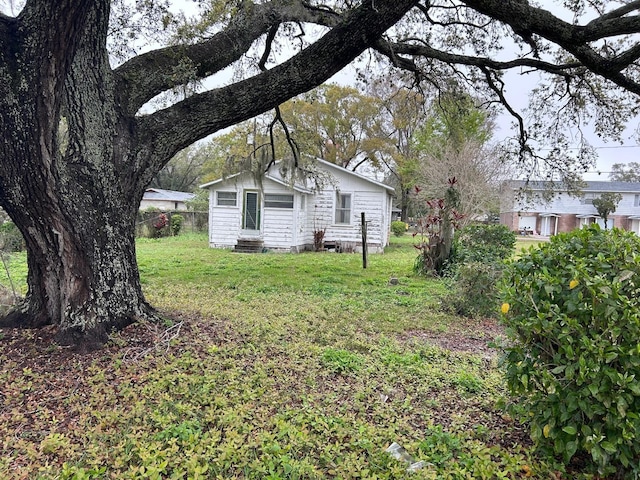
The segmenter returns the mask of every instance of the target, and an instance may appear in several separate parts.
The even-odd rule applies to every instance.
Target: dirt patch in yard
[[[495,319],[484,318],[486,319],[465,319],[463,323],[449,325],[447,332],[435,331],[409,331],[404,334],[405,340],[418,340],[423,341],[451,351],[464,352],[493,358],[498,354],[498,350],[489,345],[493,342],[499,341],[505,337],[504,327]]]

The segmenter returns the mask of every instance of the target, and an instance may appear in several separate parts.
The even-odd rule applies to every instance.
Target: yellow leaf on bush
[[[579,281],[575,279],[573,281],[572,279],[569,285],[569,288],[572,289],[574,289],[577,285],[578,287]]]
[[[548,424],[546,424],[543,429],[543,434],[545,438],[548,438],[550,431],[550,425]]]
[[[501,307],[501,310],[503,314],[507,314],[510,308],[510,304],[508,303],[503,303]]]

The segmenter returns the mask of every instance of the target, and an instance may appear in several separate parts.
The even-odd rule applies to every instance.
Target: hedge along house
[[[254,251],[270,250],[288,252],[297,252],[315,249],[314,234],[323,232],[324,247],[338,251],[362,251],[361,215],[364,211],[367,227],[367,246],[370,253],[382,253],[389,240],[394,188],[317,158],[315,165],[321,176],[327,180],[321,184],[310,181],[305,184],[297,182],[292,185],[283,178],[276,163],[266,173],[259,184],[251,173],[241,173],[200,186],[209,190],[209,243],[212,248],[234,248],[240,252],[246,247]]]
[[[622,198],[614,212],[609,215],[606,228],[617,227],[640,234],[640,183],[624,182],[588,181],[578,194],[570,194],[561,184],[551,185],[547,182],[529,182],[530,195],[518,199],[517,192],[525,185],[521,180],[504,183],[502,189],[500,222],[519,232],[536,232],[546,237],[594,223],[604,227],[604,219],[600,217],[593,203],[594,199],[606,192],[621,194]],[[548,201],[543,201],[540,197],[543,191],[548,191],[551,186],[555,195]]]

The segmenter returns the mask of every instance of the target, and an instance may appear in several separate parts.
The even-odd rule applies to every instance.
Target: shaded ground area
[[[80,399],[92,403],[100,400],[95,391],[110,399],[110,392],[141,391],[148,386],[154,370],[166,366],[168,358],[186,351],[195,359],[211,358],[210,349],[243,349],[247,339],[228,321],[201,318],[172,313],[176,323],[172,326],[135,324],[118,333],[104,349],[81,355],[55,344],[55,329],[51,327],[35,330],[8,329],[1,331],[0,348],[5,382],[11,376],[15,379],[0,392],[0,432],[42,448],[51,441],[51,431],[71,437],[91,424],[76,404]],[[331,409],[363,418],[375,423],[384,412],[394,411],[400,405],[411,404],[415,407],[403,412],[403,423],[419,438],[438,428],[454,431],[468,431],[483,444],[516,451],[531,444],[526,430],[493,406],[480,394],[485,387],[473,377],[459,379],[436,388],[422,388],[419,378],[412,375],[410,365],[397,375],[404,379],[388,390],[368,387],[357,376],[329,374],[320,370],[311,374],[300,368],[295,355],[276,349],[268,355],[287,365],[279,373],[286,372],[286,377],[276,376],[272,396],[280,397],[292,412],[301,407],[300,398],[305,397],[328,415]],[[446,332],[411,331],[401,335],[399,341],[410,347],[406,351],[415,351],[435,345],[451,352],[442,354],[453,362],[479,362],[489,367],[494,365],[496,353],[487,344],[503,334],[501,327],[491,320],[479,320],[452,327]],[[244,349],[242,354],[233,356],[234,367],[249,373],[266,360]],[[10,464],[16,472],[26,470],[33,461],[27,457],[15,457]],[[265,399],[263,408],[275,408],[264,417],[277,416],[283,406]],[[354,402],[353,391],[367,392],[368,400]],[[60,466],[65,459],[48,453],[47,461]],[[117,410],[121,400],[114,398],[111,408]],[[318,379],[317,385],[310,385],[310,376]],[[479,359],[473,359],[466,354],[478,355]],[[77,407],[79,414],[70,414]]]
[[[191,324],[197,322],[200,329],[209,330],[210,339],[218,341],[242,340],[233,338],[234,334],[229,326],[224,323],[201,322],[199,318],[173,312],[170,316],[180,322],[171,327],[140,323],[132,325],[116,335],[111,342],[102,349],[93,352],[80,354],[67,347],[61,347],[55,343],[56,327],[50,326],[35,330],[29,330],[10,328],[0,330],[0,346],[2,354],[18,369],[33,368],[45,368],[50,371],[65,371],[70,364],[82,364],[89,365],[99,360],[110,361],[110,357],[122,354],[124,359],[138,359],[147,355],[165,352],[172,348],[171,341],[178,338],[189,343],[188,337],[192,333]],[[499,352],[489,344],[504,337],[504,328],[494,319],[469,320],[464,324],[450,325],[447,332],[421,331],[417,330],[406,332],[400,339],[405,341],[427,343],[455,352],[463,352],[478,355],[484,358],[494,358]]]

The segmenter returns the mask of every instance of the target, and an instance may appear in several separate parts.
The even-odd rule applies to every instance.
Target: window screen
[[[350,224],[351,212],[351,194],[345,194],[337,193],[336,200],[335,223],[340,224]]]
[[[280,208],[293,209],[293,195],[287,194],[264,194],[264,206],[270,208]]]
[[[217,206],[237,206],[236,192],[226,192],[219,191],[217,194]]]

